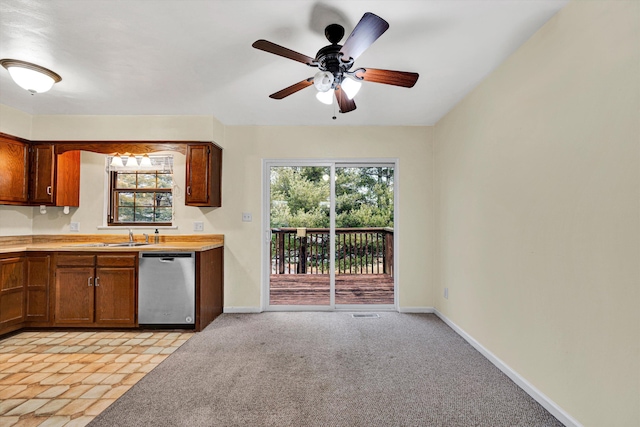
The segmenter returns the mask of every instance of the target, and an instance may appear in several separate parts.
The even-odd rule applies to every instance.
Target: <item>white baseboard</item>
[[[429,313],[431,314],[435,312],[435,308],[433,307],[399,307],[397,312],[404,313]]]
[[[223,306],[223,313],[261,313],[262,311],[260,307],[229,307],[225,306],[224,308]]]
[[[436,309],[434,309],[434,313],[443,321],[505,374],[515,383],[567,427],[582,427],[584,426],[572,417],[559,406],[510,367],[495,355],[483,346],[457,325]]]

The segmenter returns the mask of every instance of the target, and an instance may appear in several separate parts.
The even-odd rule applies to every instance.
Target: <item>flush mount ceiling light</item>
[[[1,59],[0,64],[7,69],[14,82],[24,89],[28,91],[32,94],[46,92],[51,89],[54,83],[60,82],[62,79],[58,74],[46,68],[28,62],[12,59]]]

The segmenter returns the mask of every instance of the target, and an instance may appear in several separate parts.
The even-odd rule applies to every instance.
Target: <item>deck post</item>
[[[387,274],[393,276],[393,231],[385,230],[384,249],[383,255],[384,257],[383,264],[384,274]]]
[[[278,274],[285,274],[285,250],[284,233],[281,229],[277,233],[277,251],[280,262],[278,266]]]
[[[298,257],[298,265],[297,274],[306,274],[307,247],[307,236],[303,237],[300,237],[300,243]]]

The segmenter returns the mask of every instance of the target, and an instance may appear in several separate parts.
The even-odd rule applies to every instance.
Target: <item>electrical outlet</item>
[[[252,215],[251,213],[243,212],[242,215],[242,221],[245,222],[252,222]]]
[[[204,223],[201,221],[194,221],[193,224],[193,231],[196,232],[202,232],[204,229]]]
[[[71,232],[79,232],[79,222],[70,222],[69,228]]]
[[[444,288],[444,298],[447,299],[448,299],[448,297],[449,293],[448,288]]]

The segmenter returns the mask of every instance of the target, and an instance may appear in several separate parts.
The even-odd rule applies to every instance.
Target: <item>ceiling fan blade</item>
[[[372,68],[368,68],[364,69],[356,70],[355,75],[365,81],[385,84],[405,87],[409,88],[414,86],[418,79],[419,75],[418,73],[400,71],[376,69]]]
[[[253,43],[252,47],[290,59],[306,64],[311,64],[315,62],[315,59],[310,57],[273,43],[266,40],[261,39]]]
[[[358,57],[389,28],[389,24],[383,19],[372,13],[366,12],[347,39],[340,51],[344,56],[345,62],[352,58],[355,60]]]
[[[313,77],[306,79],[270,95],[269,97],[273,99],[282,99],[309,86],[313,84]]]
[[[335,90],[335,95],[340,109],[340,113],[347,113],[356,109],[355,102],[347,97],[346,93],[342,90],[340,86],[337,86]]]

